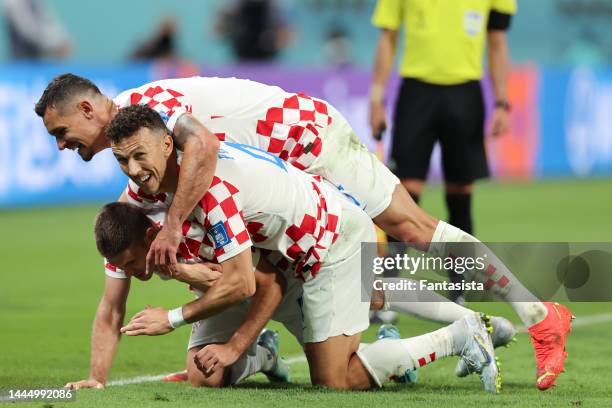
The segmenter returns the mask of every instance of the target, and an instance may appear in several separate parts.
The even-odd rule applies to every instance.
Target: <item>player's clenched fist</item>
[[[203,372],[205,375],[209,375],[224,367],[228,367],[237,361],[240,356],[240,353],[228,344],[211,344],[213,345],[208,345],[201,349],[194,357],[194,361],[199,370]]]
[[[104,384],[94,379],[86,379],[88,380],[83,380],[75,382],[70,382],[68,383],[63,387],[75,390],[89,388],[99,389],[103,389],[106,388]]]

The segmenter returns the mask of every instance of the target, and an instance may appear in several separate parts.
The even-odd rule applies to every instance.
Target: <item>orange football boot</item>
[[[168,382],[183,382],[188,380],[187,370],[183,371],[169,374],[161,381]]]
[[[544,391],[554,386],[558,375],[564,371],[564,362],[567,357],[565,349],[566,337],[571,330],[571,320],[575,319],[570,311],[564,306],[555,302],[543,302],[548,311],[546,318],[542,321],[528,328],[535,349],[536,363],[537,367],[536,384],[538,389]]]

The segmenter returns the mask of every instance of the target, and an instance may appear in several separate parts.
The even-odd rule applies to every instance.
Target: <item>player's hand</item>
[[[160,307],[148,307],[133,316],[129,323],[120,329],[121,332],[129,336],[147,335],[152,336],[162,335],[170,332],[174,330],[168,319],[168,310]]]
[[[170,264],[159,265],[155,267],[155,271],[163,278],[172,279],[170,278],[176,279],[180,279],[178,278],[179,274],[179,268],[180,264],[172,264],[168,263]]]
[[[83,380],[75,382],[70,382],[68,383],[63,387],[68,388],[74,390],[89,388],[100,389],[104,389],[105,385],[102,383],[94,379],[86,379],[88,380]]]
[[[386,130],[387,126],[385,108],[383,102],[370,102],[370,126],[372,131],[372,135],[375,140],[380,141],[382,137],[383,132]]]
[[[224,367],[228,367],[237,361],[240,356],[240,352],[232,347],[229,343],[225,344],[214,344],[208,345],[201,349],[194,357],[194,361],[199,370],[203,372],[205,375],[209,375]]]
[[[182,238],[181,226],[171,222],[167,222],[158,233],[155,239],[151,244],[146,259],[146,273],[149,274],[150,270],[156,268],[159,270],[165,264],[176,265],[177,261],[176,254]]]
[[[509,112],[502,108],[496,108],[492,115],[490,128],[490,132],[491,136],[495,137],[499,137],[503,135],[508,131],[509,127]]]

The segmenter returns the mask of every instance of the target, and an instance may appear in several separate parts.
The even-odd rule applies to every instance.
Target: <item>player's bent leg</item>
[[[420,197],[424,188],[425,183],[424,180],[418,179],[403,179],[402,178],[401,183],[404,187],[411,195],[415,195]]]
[[[404,375],[407,371],[411,371],[444,357],[459,355],[466,363],[470,371],[478,373],[484,385],[485,391],[492,393],[498,392],[501,386],[501,380],[492,342],[488,334],[487,321],[481,314],[472,313],[451,325],[427,334],[407,339],[396,339],[390,338],[379,340],[372,344],[361,347],[357,354],[365,368],[377,385],[381,386],[387,380]]]
[[[397,184],[393,192],[389,206],[379,215],[372,220],[388,234],[400,241],[415,244],[421,249],[425,249],[424,244],[431,242],[438,220],[421,209],[414,201],[403,185]]]
[[[313,343],[306,343],[304,349],[308,362],[310,371],[311,381],[313,385],[318,385],[336,389],[368,389],[376,384],[369,377],[366,370],[362,367],[355,367],[355,359],[361,337],[361,333],[349,336],[342,335],[331,337],[324,341]]]
[[[201,371],[199,369],[196,365],[194,359],[196,355],[205,345],[194,347],[189,349],[187,355],[187,372],[188,380],[193,387],[208,387],[217,388],[225,386],[225,381],[226,371],[223,367],[211,375],[207,375]]]

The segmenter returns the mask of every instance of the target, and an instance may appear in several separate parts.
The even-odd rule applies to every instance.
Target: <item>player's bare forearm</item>
[[[106,277],[105,293],[98,307],[95,318],[92,333],[92,344],[90,366],[90,378],[94,379],[103,384],[105,384],[111,366],[119,344],[121,333],[119,331],[124,319],[126,302],[129,291],[129,280],[125,279],[117,279]]]
[[[212,316],[224,310],[233,305],[246,299],[254,295],[256,285],[254,276],[250,249],[246,249],[239,254],[221,263],[223,270],[223,274],[213,286],[205,292],[203,296],[196,300],[184,305],[182,309],[184,320],[190,323]]]
[[[284,279],[281,275],[274,272],[265,272],[255,271],[256,287],[256,291],[252,298],[251,303],[244,321],[228,342],[228,345],[240,355],[254,342],[259,334],[269,321],[282,300],[283,294]]]
[[[202,263],[188,264],[180,263],[176,265],[176,274],[175,279],[187,284],[194,288],[204,292],[214,285],[221,276],[222,274],[222,269],[220,265],[208,263]]]
[[[178,120],[175,126],[173,137],[176,144],[183,152],[183,159],[181,165],[177,190],[167,216],[168,222],[176,226],[180,226],[195,207],[197,203],[204,195],[211,184],[216,166],[219,147],[219,140],[190,114],[183,114]]]
[[[387,122],[384,104],[384,95],[387,81],[391,72],[394,60],[397,41],[397,30],[381,29],[379,38],[374,65],[373,77],[369,95],[369,120],[373,138],[376,140],[381,140],[383,133],[387,127]]]
[[[373,90],[377,88],[374,87],[380,87],[380,92],[372,92],[380,95],[370,95],[380,103],[382,100],[382,93],[392,70],[396,51],[398,30],[381,29],[375,56],[372,84]]]
[[[489,73],[495,94],[496,100],[507,100],[507,92],[508,80],[510,72],[510,60],[506,34],[503,30],[492,30],[488,32],[488,59]]]
[[[92,344],[90,366],[90,378],[98,381],[103,384],[105,383],[120,340],[120,334],[119,330],[123,319],[117,324],[108,308],[101,303],[97,312],[92,332]]]

